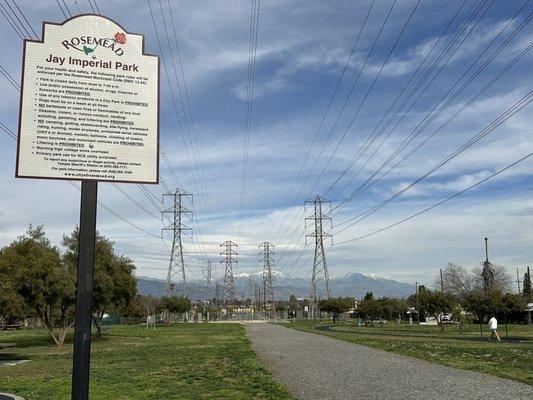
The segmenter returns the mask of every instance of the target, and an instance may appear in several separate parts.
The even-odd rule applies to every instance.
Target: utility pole
[[[263,263],[262,273],[263,295],[263,300],[265,312],[268,312],[269,319],[272,319],[272,313],[275,306],[274,301],[274,294],[272,282],[272,267],[274,263],[272,256],[274,253],[271,249],[275,246],[268,242],[264,242],[258,247],[262,250],[258,253],[261,257],[259,261]]]
[[[182,223],[182,214],[193,212],[183,206],[183,199],[193,195],[181,189],[178,188],[174,191],[163,194],[163,204],[166,195],[172,199],[172,204],[169,208],[162,211],[164,217],[168,214],[173,214],[169,219],[171,224],[164,228],[163,231],[167,230],[173,232],[172,246],[166,285],[165,296],[173,296],[176,285],[173,280],[177,280],[179,284],[178,294],[185,296],[187,295],[186,284],[185,266],[184,262],[182,240],[182,233],[188,231],[192,231],[192,229]]]
[[[517,288],[518,292],[517,292],[520,296],[520,285],[519,272],[519,268],[516,268],[516,272],[517,280],[516,279],[517,284]]]
[[[416,297],[416,301],[417,317],[417,321],[419,325],[420,323],[420,314],[419,301],[419,297],[418,282],[415,282]]]
[[[317,299],[319,296],[319,291],[317,286],[321,280],[323,280],[327,299],[331,298],[331,294],[329,282],[329,277],[324,247],[323,238],[332,236],[323,230],[323,221],[327,220],[331,221],[331,218],[326,215],[323,211],[323,203],[329,204],[329,211],[331,211],[331,203],[327,200],[317,195],[314,200],[309,200],[305,202],[305,206],[312,205],[313,213],[305,219],[307,228],[307,221],[312,221],[314,228],[313,233],[309,234],[305,236],[305,243],[307,246],[307,239],[313,237],[315,243],[313,269],[311,284],[310,305],[313,317],[316,312]]]
[[[224,259],[219,262],[225,263],[225,269],[223,290],[222,299],[223,303],[226,303],[231,306],[235,304],[235,288],[234,281],[233,264],[236,264],[238,262],[234,256],[238,256],[238,253],[232,249],[239,246],[231,241],[226,241],[219,246],[225,249],[219,254],[224,256]]]
[[[533,303],[531,292],[533,291],[531,285],[531,272],[529,271],[529,267],[527,267],[527,282],[528,286],[527,291],[529,294],[529,304]],[[528,325],[531,325],[531,308],[528,307],[527,314],[527,321]],[[525,289],[524,287],[524,291],[525,293]]]
[[[444,293],[443,275],[442,267],[440,270],[440,281],[441,289],[441,293]]]

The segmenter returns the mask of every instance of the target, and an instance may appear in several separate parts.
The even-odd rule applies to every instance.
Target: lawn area
[[[91,400],[170,399],[292,399],[288,392],[274,380],[258,361],[245,334],[243,326],[236,324],[181,324],[168,327],[158,327],[155,331],[137,326],[114,326],[104,334],[104,339],[93,339],[92,354],[90,396]],[[0,354],[16,352],[18,357],[32,360],[24,364],[0,368],[0,392],[5,391],[20,395],[29,400],[70,400],[70,378],[72,358],[72,338],[61,348],[53,347],[44,331],[20,331],[0,332],[0,342],[17,342],[17,348],[0,350]]]
[[[328,324],[316,324],[308,322],[284,323],[286,327],[331,336],[335,338],[418,358],[435,363],[453,367],[491,374],[505,378],[520,381],[533,386],[533,326],[515,325],[508,325],[509,339],[505,339],[505,325],[500,326],[499,333],[502,340],[501,344],[488,342],[488,332],[484,327],[484,340],[479,339],[479,325],[467,325],[462,336],[458,331],[457,326],[447,326],[442,334],[437,326],[419,325],[388,325],[371,327],[359,326],[352,324],[339,324],[335,326]]]

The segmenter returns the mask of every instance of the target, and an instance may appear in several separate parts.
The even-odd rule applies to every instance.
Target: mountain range
[[[349,273],[342,276],[330,278],[330,285],[332,296],[337,297],[349,297],[362,298],[366,292],[372,292],[375,297],[393,297],[400,298],[407,297],[414,293],[415,289],[413,285],[379,277],[373,274]],[[273,285],[276,299],[283,300],[288,300],[291,294],[301,298],[309,297],[310,287],[309,279],[294,278],[277,271],[273,271]],[[164,280],[139,276],[137,280],[137,287],[140,294],[160,297],[164,295],[166,283]],[[252,274],[242,273],[234,276],[236,296],[240,298],[247,298],[246,291],[248,278],[253,275],[255,282],[261,283],[261,273]],[[188,296],[192,300],[205,298],[206,288],[204,281],[194,280],[187,283]],[[212,282],[213,296],[217,282],[222,294],[223,279]]]

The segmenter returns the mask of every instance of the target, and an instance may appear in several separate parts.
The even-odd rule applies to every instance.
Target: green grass
[[[515,325],[508,325],[509,339],[505,339],[505,327],[500,325],[499,334],[502,339],[501,343],[488,342],[488,332],[484,327],[484,340],[479,339],[479,325],[467,325],[462,336],[458,331],[457,326],[447,326],[442,334],[437,326],[419,325],[388,325],[371,327],[359,326],[352,324],[339,324],[327,331],[329,324],[316,325],[308,322],[286,323],[285,326],[300,330],[331,336],[335,338],[422,359],[427,361],[457,368],[486,373],[509,379],[516,380],[533,386],[533,326]]]
[[[158,327],[155,331],[135,326],[116,326],[111,328],[103,339],[94,339],[92,345],[90,396],[91,400],[208,399],[293,399],[259,363],[240,324],[182,324],[168,327]],[[18,394],[29,400],[70,399],[72,352],[71,338],[61,349],[52,346],[44,331],[22,331],[0,332],[0,342],[17,342],[17,348],[0,350],[0,361],[8,353],[16,352],[18,357],[32,360],[20,365],[0,368],[0,390]]]

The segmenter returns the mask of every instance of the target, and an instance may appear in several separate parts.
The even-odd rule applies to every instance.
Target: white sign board
[[[19,121],[19,135],[16,177],[149,183],[158,183],[159,150],[159,57],[144,53],[144,39],[142,35],[128,33],[112,20],[96,15],[81,15],[58,24],[44,22],[43,27],[43,41],[25,40],[24,47],[22,90]]]

